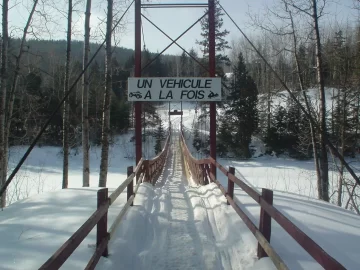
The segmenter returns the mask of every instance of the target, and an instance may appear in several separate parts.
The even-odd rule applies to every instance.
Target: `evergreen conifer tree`
[[[228,122],[221,125],[219,125],[224,127],[224,125],[233,128],[222,129],[222,136],[227,138],[225,142],[230,148],[236,156],[247,158],[252,157],[249,149],[249,145],[251,141],[251,137],[257,128],[258,122],[258,112],[257,108],[258,98],[258,92],[257,87],[253,79],[248,74],[243,55],[240,53],[238,57],[238,61],[234,69],[234,74],[235,78],[232,84],[229,101],[225,108],[225,117],[223,121]],[[226,141],[230,139],[231,137],[231,141]]]
[[[188,62],[188,66],[189,70],[188,71],[188,75],[191,77],[197,77],[199,74],[199,67],[198,63],[196,63],[193,59],[189,57]],[[197,53],[192,47],[189,52],[190,55],[194,58],[199,60],[199,58]]]
[[[222,29],[223,25],[223,19],[222,17],[224,14],[220,6],[215,2],[215,41],[216,45],[215,49],[217,54],[216,55],[216,62],[223,61],[227,64],[231,63],[229,59],[224,53],[224,49],[230,49],[228,42],[225,38],[229,33],[229,31],[225,29]],[[201,51],[203,52],[203,56],[206,60],[208,58],[209,48],[209,25],[208,18],[206,15],[201,21],[201,40],[197,40],[196,43],[201,46]]]
[[[217,133],[218,135],[217,152],[220,157],[226,156],[229,151],[230,150],[231,150],[232,143],[232,139],[231,126],[229,126],[229,121],[227,121],[227,117],[221,117],[223,118],[219,119],[220,124],[219,129]]]
[[[155,147],[154,145],[155,153],[156,155],[162,151],[162,141],[164,140],[165,136],[164,132],[163,123],[161,119],[159,119],[159,123],[157,129],[155,133]]]
[[[274,109],[272,120],[272,126],[267,130],[265,140],[270,151],[274,151],[278,154],[283,153],[285,150],[292,158],[308,158],[310,153],[308,147],[310,143],[308,133],[309,135],[308,123],[305,116],[300,110],[298,105],[294,102],[292,98],[288,97],[286,104],[286,107],[279,105]]]
[[[201,148],[202,144],[202,141],[200,137],[198,125],[196,125],[194,129],[194,130],[193,147],[195,148],[197,152],[199,152]]]
[[[286,109],[283,106],[279,105],[274,109],[273,114],[272,123],[271,127],[267,130],[265,139],[265,143],[267,144],[268,149],[270,152],[275,151],[277,154],[282,153],[283,149],[284,151],[285,140],[284,135],[286,132],[286,121],[287,123],[286,117],[287,113]]]
[[[225,53],[225,50],[231,48],[225,37],[229,34],[229,30],[223,29],[223,19],[222,17],[224,14],[220,6],[215,2],[215,42],[216,60],[215,58],[216,66],[216,73],[222,77],[224,76],[223,65],[224,64],[228,66],[230,65],[230,61],[228,57]],[[208,17],[206,16],[200,21],[201,25],[201,40],[197,40],[196,44],[200,45],[202,53],[203,53],[203,57],[202,61],[206,66],[208,62],[209,48],[209,26]],[[201,68],[201,75],[208,76],[207,72]]]
[[[188,76],[190,70],[189,65],[189,58],[185,52],[183,52],[180,57],[180,76],[183,77],[184,77]]]

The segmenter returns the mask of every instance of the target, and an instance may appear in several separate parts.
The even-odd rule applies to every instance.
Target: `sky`
[[[179,8],[175,9],[150,9],[142,10],[145,16],[151,20],[171,37],[174,39],[178,36],[198,19],[202,16],[205,10],[204,8]],[[34,23],[34,32],[36,37],[46,39],[65,39],[66,35],[66,1],[44,0],[56,3],[45,7],[39,6]],[[277,0],[221,0],[220,2],[228,13],[229,13],[246,34],[253,34],[257,31],[251,24],[251,20],[250,16],[255,14],[261,17],[265,12],[267,7],[272,7]],[[19,36],[25,24],[28,12],[34,0],[10,0],[9,6],[11,7],[9,14],[10,35]],[[144,19],[143,20],[143,36],[142,47],[144,43],[151,52],[162,51],[171,41]],[[99,42],[102,38],[101,30],[105,26],[102,21],[105,17],[106,4],[106,0],[93,0],[91,20],[92,39]],[[340,21],[351,20],[355,20],[357,13],[351,9],[352,5],[352,0],[330,0],[331,2],[327,10],[327,14],[332,18],[337,17]],[[134,6],[132,6],[124,19],[125,25],[122,31],[116,33],[116,45],[129,48],[134,48]],[[193,48],[198,51],[200,49],[196,42],[200,37],[200,25],[199,23],[177,42],[187,49]],[[84,2],[75,7],[76,12],[73,16],[74,28],[74,39],[82,40],[83,34],[84,11],[85,7]],[[227,38],[229,42],[240,37],[241,35],[232,22],[224,14],[224,29],[231,31]],[[151,3],[207,3],[207,0],[152,0]],[[181,50],[175,44],[166,51],[167,54],[181,54]],[[122,10],[116,10],[114,13],[122,14],[125,5],[129,4],[131,0],[114,0],[115,3],[124,3],[121,6]],[[45,19],[39,17],[40,11],[45,10],[50,14]],[[48,9],[53,9],[50,13]]]

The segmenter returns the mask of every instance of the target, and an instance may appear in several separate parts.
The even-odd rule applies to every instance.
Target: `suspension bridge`
[[[155,158],[147,160],[141,159],[135,168],[128,167],[128,178],[109,195],[107,188],[97,190],[98,208],[79,229],[39,268],[42,269],[59,269],[87,236],[94,227],[96,227],[97,240],[95,252],[84,269],[94,269],[102,256],[110,255],[121,261],[126,261],[124,256],[131,256],[124,254],[117,254],[116,248],[122,244],[114,244],[114,250],[108,250],[109,243],[114,239],[119,226],[134,227],[140,230],[130,230],[134,238],[138,233],[144,236],[143,244],[150,246],[144,265],[144,261],[133,261],[131,265],[126,265],[125,269],[242,269],[242,265],[234,265],[231,256],[220,247],[214,243],[218,233],[214,228],[204,229],[201,235],[196,235],[196,220],[193,207],[189,197],[194,197],[207,213],[209,220],[216,219],[212,210],[215,206],[205,198],[201,192],[195,192],[190,195],[185,189],[189,184],[193,186],[216,185],[211,192],[220,206],[232,208],[258,242],[257,258],[269,257],[277,269],[290,269],[271,244],[271,229],[274,222],[278,223],[317,263],[325,269],[346,269],[273,205],[273,191],[264,188],[261,193],[250,186],[242,179],[236,176],[234,168],[226,168],[212,158],[196,159],[189,150],[181,128],[173,126],[169,131],[163,150]],[[240,188],[261,207],[259,224],[255,224],[243,208],[234,197],[234,187]],[[107,221],[107,213],[113,204],[122,192],[127,192],[127,201],[111,225]],[[123,224],[127,222],[134,222],[131,218],[124,220],[124,216],[130,214],[136,207],[147,209],[147,218],[141,220],[144,224]],[[152,206],[148,208],[146,200],[138,199],[140,187],[153,189]],[[211,171],[210,165],[215,165],[219,172],[228,178],[228,184],[225,188]],[[200,251],[203,244],[211,247],[209,256],[204,257]],[[235,235],[232,237],[240,242],[245,241]],[[113,265],[111,269],[118,269],[119,265]],[[152,238],[148,244],[147,237]]]
[[[39,269],[60,269],[94,228],[96,228],[96,248],[84,269],[95,269],[103,257],[114,256],[120,263],[127,256],[131,256],[130,250],[123,254],[116,253],[122,242],[111,243],[116,239],[116,233],[120,226],[125,226],[134,236],[139,234],[144,238],[143,245],[148,245],[147,252],[141,255],[143,260],[133,261],[128,265],[123,265],[122,269],[243,269],[252,263],[246,261],[249,256],[242,256],[247,250],[237,250],[230,252],[218,244],[220,231],[212,226],[220,221],[214,210],[217,206],[226,211],[231,209],[243,226],[241,230],[247,230],[253,234],[258,244],[255,260],[268,257],[276,269],[290,269],[285,260],[271,243],[272,227],[275,222],[321,267],[325,269],[346,269],[342,264],[325,250],[281,211],[273,205],[273,190],[264,189],[260,192],[252,187],[241,177],[237,176],[233,167],[226,168],[216,160],[216,102],[210,98],[221,98],[221,90],[215,79],[215,0],[210,0],[206,3],[186,4],[141,4],[141,0],[135,0],[135,49],[135,67],[134,80],[141,80],[141,17],[145,18],[172,41],[158,56],[174,43],[209,72],[209,78],[199,79],[194,88],[202,88],[201,92],[195,93],[184,92],[175,100],[173,94],[160,92],[159,97],[171,98],[171,101],[193,100],[203,102],[205,96],[210,105],[209,119],[210,151],[208,158],[198,159],[192,155],[184,135],[182,106],[179,111],[169,111],[169,127],[167,137],[162,150],[157,156],[151,159],[146,159],[142,156],[141,103],[145,101],[159,101],[158,99],[146,100],[153,95],[153,91],[141,93],[140,85],[151,87],[150,80],[138,85],[134,91],[129,91],[129,99],[135,102],[136,167],[130,166],[127,170],[127,178],[110,194],[108,188],[102,188],[97,191],[97,208],[79,228]],[[209,26],[209,67],[205,67],[180,46],[176,41],[192,28],[190,27],[176,39],[171,38],[141,13],[141,8],[207,8],[205,14],[191,26],[193,26],[208,14]],[[235,187],[242,190],[260,209],[258,225],[234,196]],[[127,201],[111,224],[108,221],[108,212],[120,195],[126,191]],[[206,214],[208,223],[199,225],[195,215],[193,200]],[[139,219],[143,224],[131,224],[131,215],[140,207],[148,218]],[[202,193],[198,190],[188,193],[187,186],[205,187],[212,184],[212,189]],[[152,189],[153,198],[142,199],[144,189]],[[181,115],[181,121],[175,125],[171,120],[171,115]],[[227,186],[222,185],[218,178],[221,173],[228,179]],[[246,246],[245,240],[235,234],[232,241],[242,242]],[[215,198],[212,202],[205,197],[208,191]],[[168,84],[168,91],[176,90],[176,84]],[[107,269],[121,269],[120,265],[110,265]],[[207,245],[207,255],[199,251]],[[155,56],[143,69],[155,61]],[[19,167],[28,156],[27,152]],[[212,81],[216,86],[215,88],[210,87]],[[136,252],[144,249],[142,245]],[[186,84],[182,81],[182,86],[186,88]],[[209,88],[209,92],[204,92],[206,88]],[[35,146],[34,142],[29,151]],[[235,265],[240,262],[244,265]],[[226,224],[227,220],[221,221]],[[238,257],[235,261],[234,256]]]

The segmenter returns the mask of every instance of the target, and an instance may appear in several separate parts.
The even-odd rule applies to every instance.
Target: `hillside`
[[[34,66],[39,65],[41,69],[48,71],[51,66],[54,65],[64,64],[66,55],[66,40],[40,40],[30,39],[25,42],[29,53],[27,53],[23,60],[26,64],[31,64]],[[114,47],[113,56],[122,67],[126,62],[134,53],[133,49],[126,48],[119,46],[121,47]],[[72,61],[82,63],[83,47],[83,41],[72,41],[71,56],[72,54]],[[17,52],[21,39],[11,39],[9,46],[10,52]],[[105,60],[105,49],[101,49],[95,59],[102,68]],[[99,48],[100,44],[94,43],[90,43],[90,56]],[[170,58],[175,56],[169,55],[164,55],[164,59]],[[155,52],[150,54],[154,56]]]

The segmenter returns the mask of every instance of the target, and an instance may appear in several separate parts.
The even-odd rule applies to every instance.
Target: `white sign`
[[[203,78],[205,77],[197,78],[193,77],[189,78],[173,77],[162,77],[158,78],[128,78],[128,100],[131,101],[221,101],[221,78]]]

